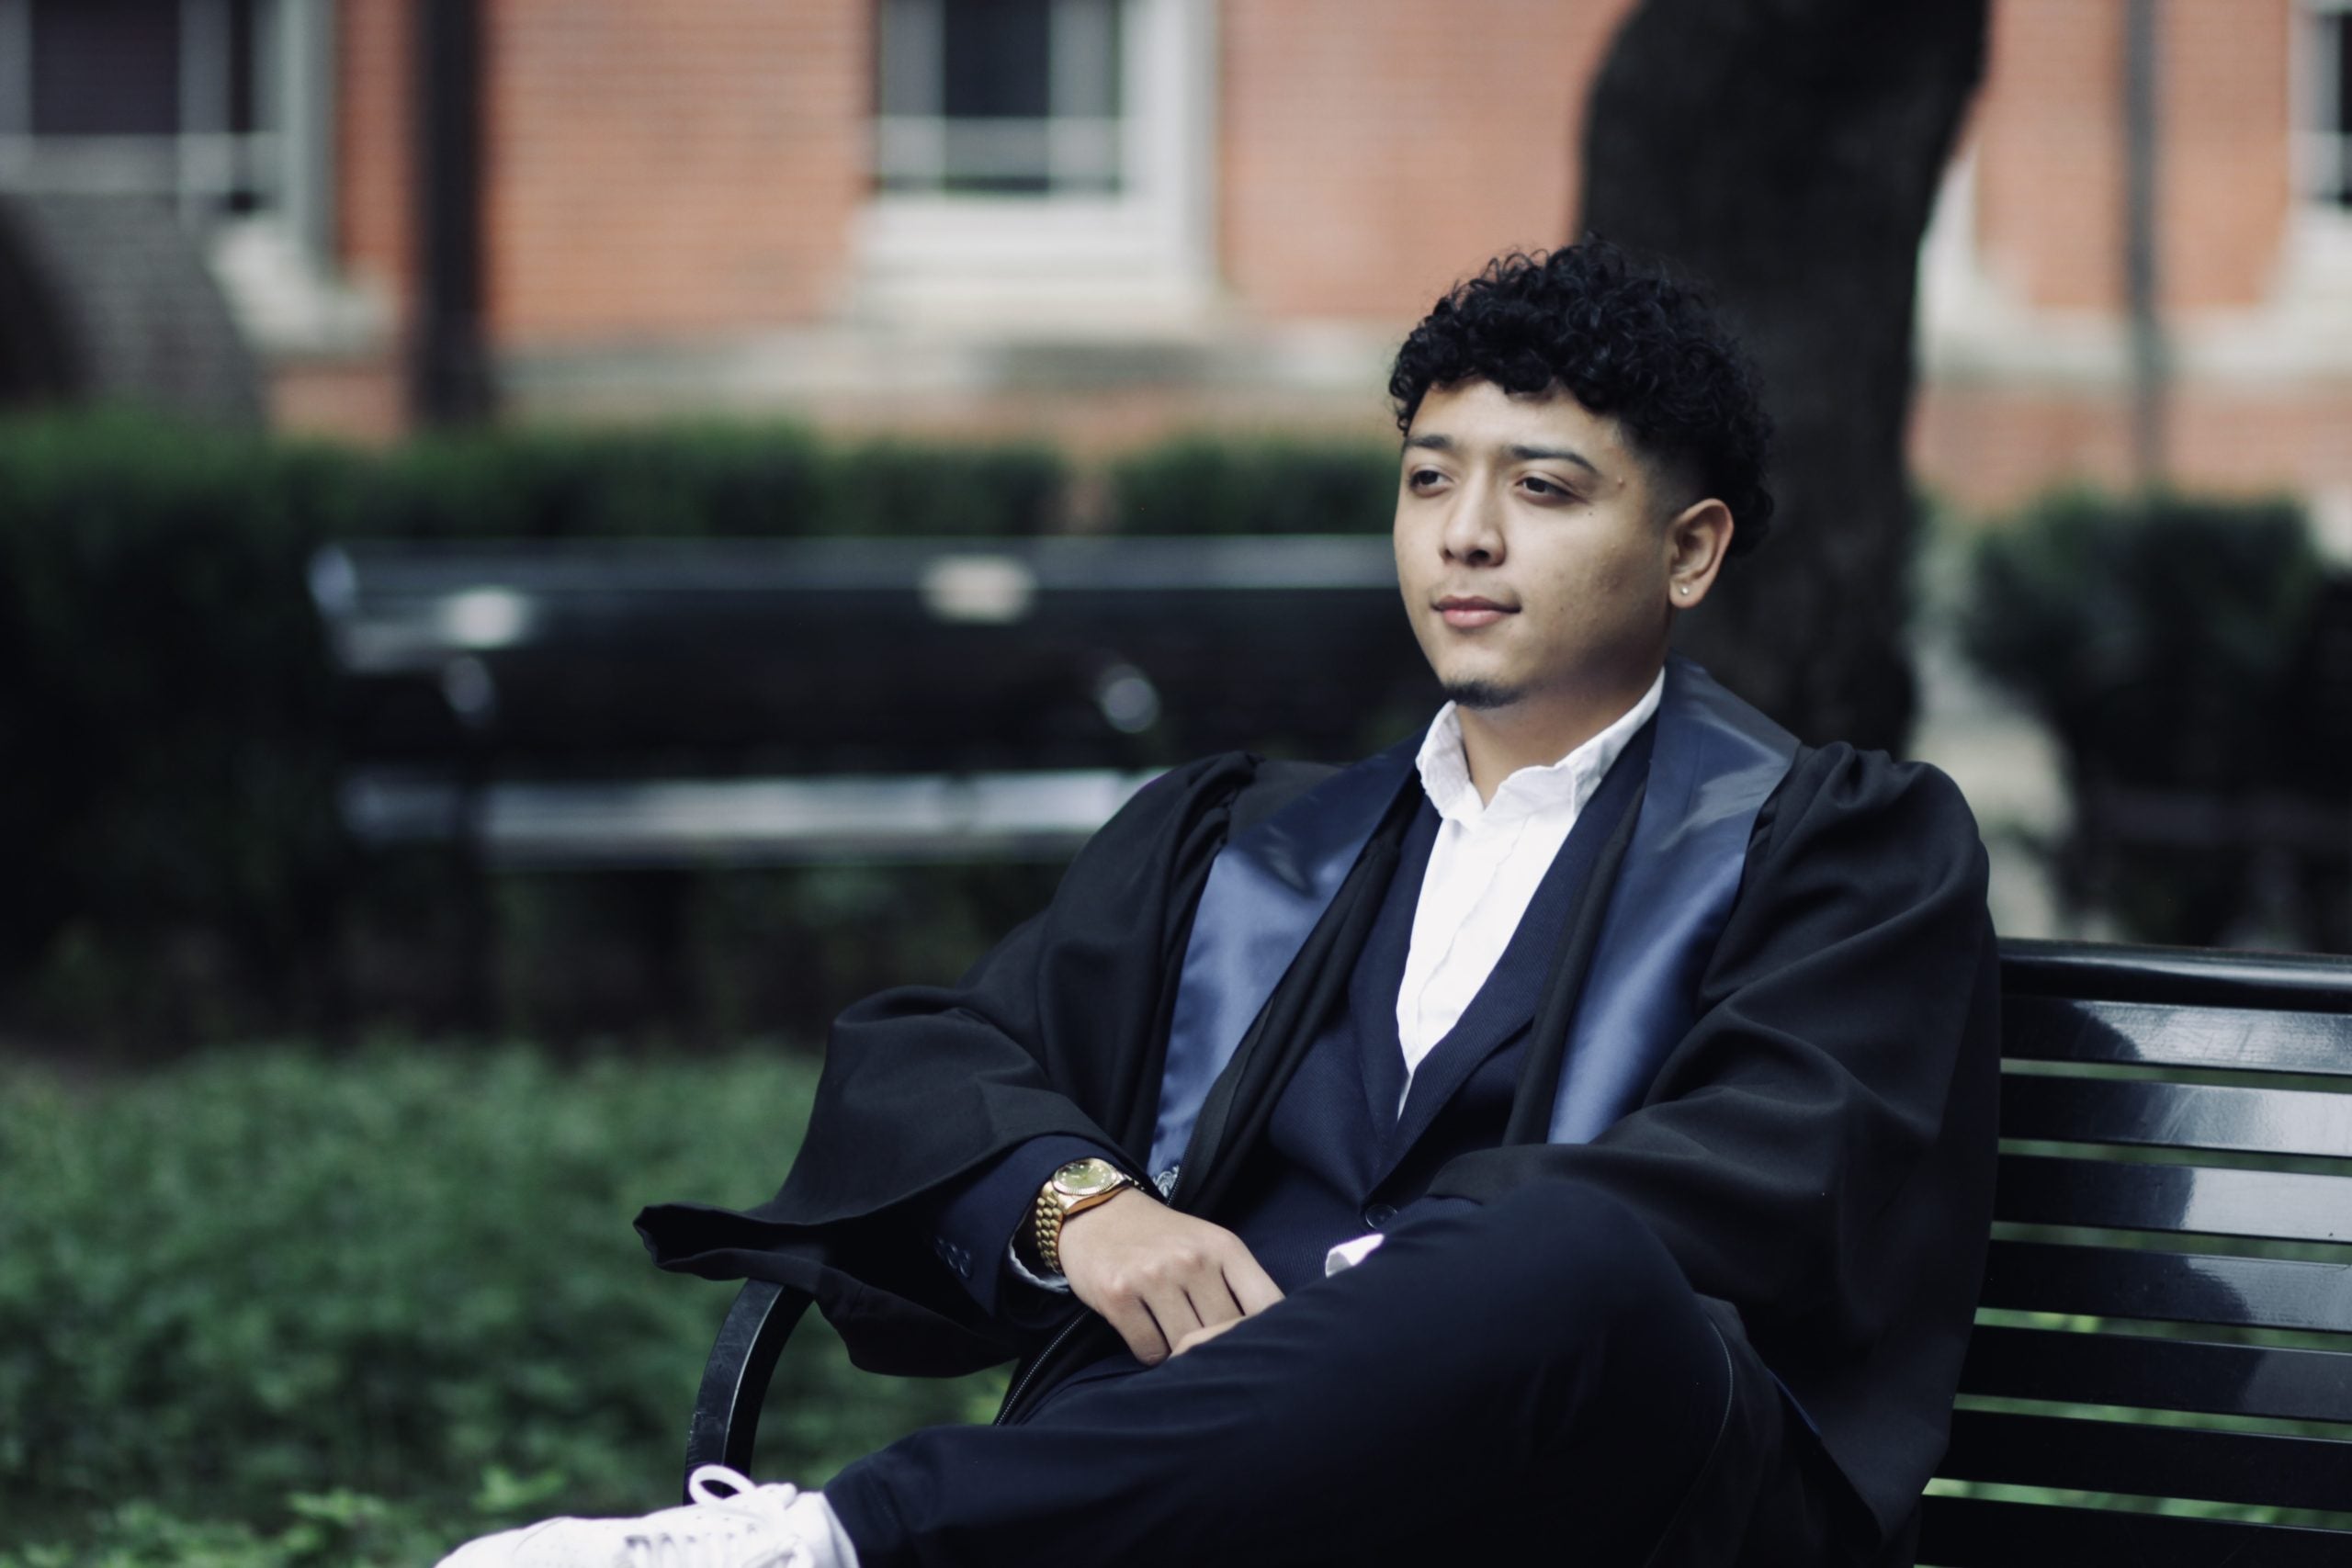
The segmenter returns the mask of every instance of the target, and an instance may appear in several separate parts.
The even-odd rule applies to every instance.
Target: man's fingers
[[[1227,1258],[1223,1269],[1224,1280],[1243,1314],[1253,1315],[1283,1299],[1283,1292],[1246,1247],[1237,1248],[1238,1256]]]
[[[1237,1317],[1213,1324],[1205,1325],[1181,1337],[1172,1349],[1171,1355],[1181,1355],[1227,1332],[1242,1320]]]
[[[1195,1283],[1187,1290],[1188,1300],[1199,1326],[1208,1326],[1227,1324],[1248,1314],[1221,1275],[1213,1275],[1205,1280]]]
[[[1204,1325],[1207,1318],[1195,1305],[1182,1283],[1172,1283],[1159,1287],[1145,1295],[1143,1301],[1166,1345],[1171,1348],[1188,1334]]]
[[[1148,1366],[1156,1365],[1172,1354],[1168,1337],[1163,1334],[1153,1314],[1139,1299],[1106,1313],[1106,1316],[1137,1360]]]

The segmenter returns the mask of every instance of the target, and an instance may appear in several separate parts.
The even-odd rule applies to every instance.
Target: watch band
[[[1120,1191],[1139,1186],[1133,1179],[1101,1158],[1089,1158],[1064,1165],[1041,1187],[1033,1213],[1033,1242],[1045,1273],[1057,1276],[1062,1272],[1057,1247],[1064,1225],[1070,1217],[1107,1201]]]

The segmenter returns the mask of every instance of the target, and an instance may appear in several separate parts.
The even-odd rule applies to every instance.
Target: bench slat
[[[2239,1346],[2140,1337],[1980,1325],[1973,1331],[1962,1377],[1963,1393],[2278,1418],[2352,1422],[2352,1353]]]
[[[2006,1056],[2040,1060],[2132,1064],[2352,1077],[2352,1017],[2322,1012],[2011,996],[2004,1003],[2003,1052]]]
[[[2023,1223],[2188,1232],[2289,1240],[2352,1241],[2352,1177],[2123,1163],[2010,1155],[2002,1157],[1996,1197],[1996,1218]]]
[[[2148,1568],[2341,1568],[2349,1549],[2346,1533],[2325,1530],[1939,1495],[1926,1498],[1917,1561],[1925,1568],[2089,1568],[2093,1565],[2125,1563]]]
[[[2352,972],[2339,956],[2119,945],[2105,943],[2007,939],[2001,942],[2004,992],[2010,997],[2098,998],[2193,1007],[2273,1008],[2337,1013],[2352,1012]]]
[[[1998,1240],[1992,1244],[1982,1297],[1984,1306],[2210,1325],[2352,1333],[2352,1266],[2299,1260],[2189,1254]]]
[[[1953,1417],[1951,1443],[1938,1472],[1950,1478],[2109,1493],[2352,1512],[2352,1441],[2204,1430],[2063,1417],[1961,1410]]]
[[[2352,1158],[2352,1094],[2011,1074],[2003,1077],[1999,1124],[2004,1136],[2012,1137]]]

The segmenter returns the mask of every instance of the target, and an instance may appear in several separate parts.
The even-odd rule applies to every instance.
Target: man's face
[[[1450,694],[1468,708],[1498,708],[1523,702],[1576,705],[1600,699],[1635,696],[1663,658],[1670,620],[1671,531],[1649,465],[1631,449],[1614,418],[1594,414],[1564,390],[1523,397],[1477,379],[1427,393],[1407,434],[1394,527],[1395,551],[1405,605],[1424,653]]]

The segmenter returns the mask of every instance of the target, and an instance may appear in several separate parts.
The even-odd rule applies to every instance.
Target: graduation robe
[[[1801,749],[1753,821],[1729,914],[1699,970],[1684,1028],[1630,1110],[1583,1142],[1541,1142],[1583,975],[1564,964],[1540,1010],[1526,1081],[1544,1102],[1513,1111],[1520,1141],[1456,1156],[1433,1179],[1431,1194],[1488,1201],[1526,1181],[1566,1177],[1600,1185],[1645,1218],[1729,1331],[1742,1334],[1792,1395],[1884,1533],[1898,1533],[1942,1449],[1989,1231],[1997,1078],[1997,964],[1984,903],[1985,859],[1965,804],[1941,773],[1839,745]],[[713,1278],[763,1278],[811,1291],[860,1367],[897,1374],[952,1374],[1037,1350],[1036,1333],[988,1318],[932,1250],[928,1217],[940,1194],[1028,1138],[1067,1134],[1115,1148],[1142,1169],[1153,1142],[1174,1004],[1199,900],[1219,849],[1329,775],[1329,771],[1229,753],[1178,769],[1138,794],[1077,856],[1049,908],[1016,930],[955,986],[895,988],[851,1007],[833,1026],[807,1140],[778,1196],[747,1213],[682,1202],[648,1208],[638,1225],[659,1265]],[[1385,890],[1402,809],[1372,836],[1259,1014],[1256,1042],[1220,1082],[1216,1168],[1185,1170],[1179,1201],[1210,1216],[1353,955]],[[1579,897],[1581,918],[1607,908],[1620,864],[1608,855]]]

